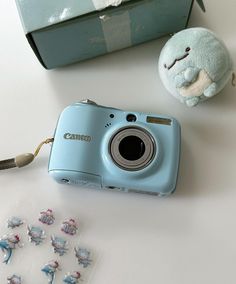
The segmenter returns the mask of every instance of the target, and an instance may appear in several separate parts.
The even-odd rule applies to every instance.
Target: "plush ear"
[[[233,64],[228,50],[222,40],[219,39],[213,32],[203,28],[191,28],[182,31],[176,34],[166,43],[161,52],[159,59],[159,74],[164,85],[169,92],[187,106],[194,106],[203,101],[212,97],[221,91],[227,83],[231,77],[233,72]]]

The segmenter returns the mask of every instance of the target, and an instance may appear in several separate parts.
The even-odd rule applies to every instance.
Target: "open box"
[[[169,34],[182,30],[186,27],[191,13],[194,0],[180,0],[176,1],[170,0],[65,0],[16,0],[17,5],[25,32],[27,38],[39,60],[45,68],[50,69],[101,55],[135,45]],[[198,0],[199,5],[204,9],[203,0]]]

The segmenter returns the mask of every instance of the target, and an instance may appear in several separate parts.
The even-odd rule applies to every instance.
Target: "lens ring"
[[[110,141],[109,146],[109,151],[112,159],[116,165],[125,170],[132,171],[137,171],[142,169],[148,166],[152,161],[155,155],[158,151],[155,141],[150,133],[144,129],[140,127],[134,127],[126,127],[121,129],[113,135]],[[135,136],[144,143],[144,152],[138,159],[134,160],[134,159],[130,160],[126,159],[120,152],[120,143],[126,138],[131,136]]]

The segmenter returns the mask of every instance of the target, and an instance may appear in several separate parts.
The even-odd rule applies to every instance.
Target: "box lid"
[[[118,6],[125,2],[132,1],[130,0],[16,0],[16,2],[26,34],[58,23],[64,21],[86,14],[93,12],[97,10],[102,10],[108,7],[113,6]]]
[[[112,7],[118,6],[125,2],[134,1],[138,0],[16,0],[16,2],[24,29],[26,34],[64,21],[99,10],[102,10],[109,7],[114,6]],[[204,12],[205,10],[203,0],[196,0],[202,9]]]

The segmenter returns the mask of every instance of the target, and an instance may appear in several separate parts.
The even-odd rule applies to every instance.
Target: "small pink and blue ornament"
[[[51,236],[51,242],[54,252],[55,253],[60,255],[58,256],[63,256],[68,250],[68,242],[63,238],[55,236]]]
[[[54,282],[57,270],[59,270],[59,265],[58,261],[52,260],[53,261],[49,261],[46,265],[45,264],[41,270],[48,278],[48,284],[53,284]]]
[[[90,251],[86,250],[88,249],[78,247],[76,248],[75,249],[75,255],[78,261],[78,264],[82,266],[84,268],[86,268],[91,264],[92,260],[90,256]]]
[[[22,225],[23,225],[24,222],[23,221],[21,218],[17,217],[13,216],[15,217],[10,218],[7,222],[7,227],[12,229],[20,227]]]
[[[21,281],[21,277],[17,275],[16,276],[15,274],[7,278],[7,282],[8,280],[7,284],[21,284],[22,282]]]
[[[78,284],[79,282],[80,279],[81,281],[81,276],[80,272],[76,271],[75,271],[71,273],[69,273],[66,275],[65,276],[63,280],[64,283],[71,284]]]
[[[52,225],[54,223],[55,219],[54,214],[53,216],[53,211],[50,209],[48,209],[45,211],[40,212],[40,216],[38,220],[42,223],[48,225]]]
[[[27,233],[29,237],[29,241],[35,244],[36,245],[40,245],[46,237],[45,234],[44,230],[40,227],[36,226],[28,226],[27,229]]]
[[[16,249],[17,246],[20,247],[20,239],[19,235],[15,235],[11,234],[5,236],[0,239],[0,248],[4,253],[4,259],[3,263],[8,264],[12,256],[13,250]]]
[[[61,231],[67,234],[72,236],[76,234],[78,229],[78,225],[76,221],[74,219],[70,219],[65,221],[64,221],[61,226]]]

